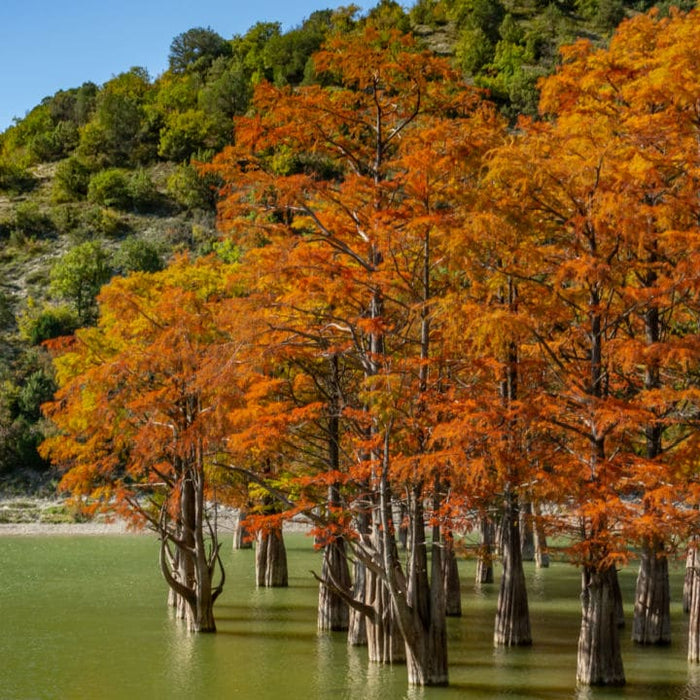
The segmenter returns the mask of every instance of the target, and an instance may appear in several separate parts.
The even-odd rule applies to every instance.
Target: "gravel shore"
[[[0,536],[43,536],[66,535],[102,535],[125,534],[154,534],[147,530],[137,530],[129,529],[126,523],[122,521],[116,521],[111,523],[97,522],[73,523],[59,523],[55,524],[38,522],[24,523],[0,523]]]
[[[92,536],[111,535],[147,535],[154,536],[154,532],[146,528],[136,529],[124,520],[116,518],[106,520],[101,515],[96,520],[85,522],[64,522],[62,503],[58,501],[26,498],[16,499],[0,499],[0,536],[48,536],[63,535],[67,536],[80,535]],[[217,525],[220,537],[232,535],[236,521],[234,508],[221,507],[217,519]],[[307,532],[311,524],[302,517],[298,517],[284,524],[284,532]],[[51,522],[56,519],[56,511],[59,511],[59,522]]]

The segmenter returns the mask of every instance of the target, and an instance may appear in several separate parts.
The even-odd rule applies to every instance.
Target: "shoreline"
[[[122,520],[113,522],[55,523],[30,522],[18,523],[0,523],[0,537],[9,536],[21,537],[26,536],[39,536],[86,535],[92,536],[109,535],[141,535],[153,534],[151,530],[129,528],[128,524]]]
[[[4,537],[87,536],[127,535],[142,536],[151,535],[157,537],[156,533],[148,527],[136,527],[123,518],[99,516],[93,520],[82,522],[64,521],[53,522],[42,519],[42,514],[52,507],[61,506],[61,502],[38,499],[31,501],[25,499],[24,503],[30,502],[32,509],[31,516],[25,509],[20,518],[0,521],[0,538]],[[224,538],[232,535],[236,526],[237,518],[234,509],[225,508],[217,518],[217,527],[220,537]],[[299,516],[283,523],[284,533],[307,532],[311,529],[311,522]],[[0,514],[12,505],[12,501],[0,499]]]

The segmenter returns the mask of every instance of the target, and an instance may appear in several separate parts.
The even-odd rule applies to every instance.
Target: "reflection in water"
[[[687,685],[684,694],[681,696],[683,700],[697,700],[700,696],[700,666],[693,664],[688,666],[688,672]]]
[[[406,694],[406,700],[424,700],[426,697],[426,689],[422,688],[409,688]]]
[[[543,599],[545,595],[545,590],[547,578],[547,569],[543,568],[535,567],[533,573],[528,582],[528,595],[531,600],[536,598]]]
[[[575,696],[576,700],[594,700],[594,689],[586,686],[578,686],[576,690]]]
[[[169,674],[172,678],[174,685],[179,689],[183,695],[191,688],[192,679],[198,677],[195,669],[197,636],[187,631],[186,625],[183,620],[176,619],[173,609],[169,608],[171,612],[170,614],[167,649],[167,658],[169,662]]]

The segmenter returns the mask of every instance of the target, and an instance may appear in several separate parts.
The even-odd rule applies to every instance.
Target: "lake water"
[[[254,588],[252,551],[227,552],[225,558],[228,578],[226,588],[216,607],[218,634],[196,637],[186,633],[165,607],[166,588],[157,567],[157,543],[152,536],[104,536],[0,537],[0,699],[11,700],[42,698],[75,699],[268,699],[449,700],[483,698],[533,699],[560,698],[667,698],[687,700],[700,698],[700,669],[686,663],[687,620],[680,609],[681,570],[673,573],[673,646],[660,649],[635,647],[628,639],[635,571],[623,571],[621,580],[625,593],[628,629],[623,631],[624,659],[628,685],[621,689],[576,690],[575,681],[579,576],[575,568],[559,562],[542,571],[527,563],[534,645],[527,649],[494,650],[491,643],[497,588],[473,586],[473,562],[463,562],[463,617],[449,620],[450,688],[408,690],[404,667],[369,666],[364,649],[348,649],[343,634],[318,636],[316,629],[317,588],[308,570],[320,570],[320,554],[314,553],[306,536],[296,534],[287,537],[290,568],[290,589],[263,590]]]

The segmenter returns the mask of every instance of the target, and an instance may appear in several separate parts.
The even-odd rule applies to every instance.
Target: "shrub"
[[[125,274],[133,272],[156,272],[163,269],[163,262],[157,246],[149,241],[130,236],[121,245],[114,258],[114,264],[117,270]]]
[[[200,176],[193,165],[181,165],[170,177],[167,182],[167,193],[174,201],[184,209],[191,211],[199,209],[208,210],[213,210],[216,202],[216,189],[217,179],[213,176]]]
[[[116,168],[110,168],[94,174],[89,182],[87,197],[89,202],[122,210],[128,210],[131,205],[131,197],[129,191],[129,178],[124,170]]]
[[[145,170],[138,170],[129,177],[127,188],[127,192],[130,199],[131,207],[136,211],[149,211],[154,207],[158,199],[158,193],[153,182],[148,174]]]
[[[67,306],[47,306],[38,311],[30,307],[20,318],[20,330],[23,337],[32,345],[38,345],[47,340],[73,334],[79,326],[79,320],[77,314]]]
[[[21,194],[32,190],[36,185],[36,178],[25,168],[17,164],[9,162],[0,162],[0,191],[12,194]]]
[[[39,162],[43,162],[54,161],[64,157],[78,146],[79,139],[78,130],[76,125],[69,122],[59,122],[53,129],[39,133],[32,138],[29,147],[29,152],[33,160]]]
[[[109,238],[117,238],[123,235],[129,230],[129,226],[117,212],[103,207],[95,206],[85,212],[84,225],[90,233],[89,238],[93,238],[97,236],[103,236]]]
[[[19,235],[23,239],[43,236],[52,232],[54,228],[52,220],[46,213],[42,212],[37,204],[32,201],[26,201],[17,205],[15,209],[13,218],[11,223],[12,231]]]
[[[460,35],[455,48],[457,61],[460,67],[465,73],[472,74],[476,74],[493,60],[495,53],[495,47],[485,33],[480,29],[468,29],[463,31]]]
[[[38,370],[29,375],[24,381],[20,389],[18,399],[18,406],[22,416],[31,421],[38,421],[41,416],[40,406],[51,399],[57,387],[53,378],[42,370]]]
[[[66,300],[71,303],[82,325],[88,324],[94,321],[97,309],[95,299],[102,285],[110,279],[112,272],[108,254],[101,244],[95,241],[88,241],[72,248],[51,268],[51,292],[58,297]]]
[[[52,200],[57,203],[69,202],[83,199],[87,194],[90,181],[90,172],[88,166],[76,157],[71,157],[58,164],[55,175],[52,188]]]

